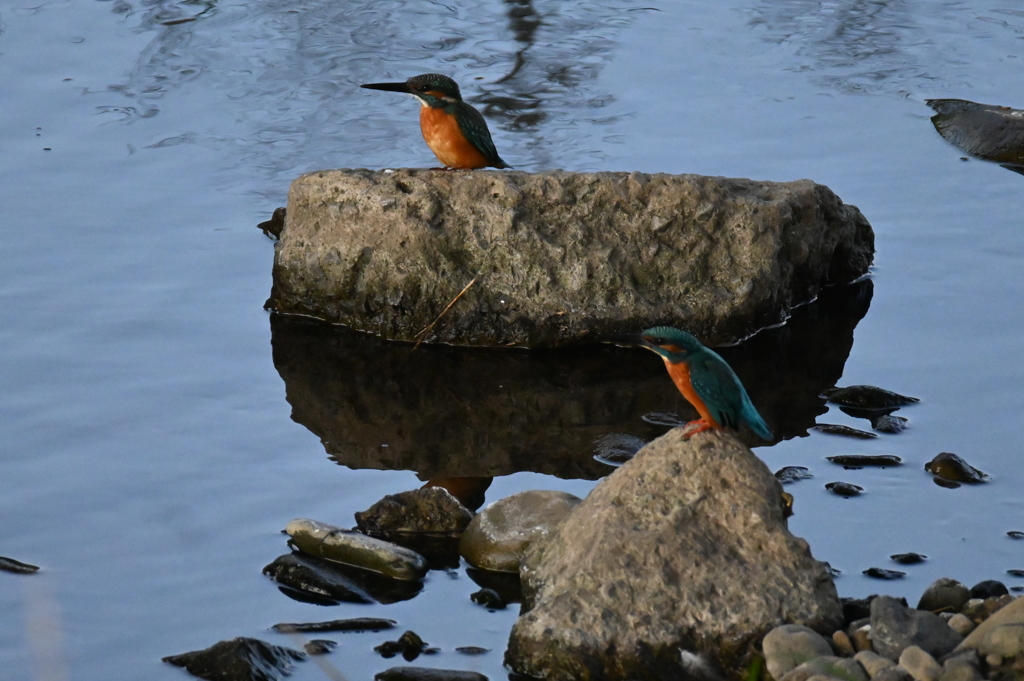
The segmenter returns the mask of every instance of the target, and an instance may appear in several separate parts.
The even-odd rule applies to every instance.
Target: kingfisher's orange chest
[[[688,364],[685,362],[673,363],[663,357],[666,367],[671,378],[684,397],[693,405],[704,420],[716,428],[722,427],[712,416],[702,398],[697,394],[692,385]]]
[[[461,131],[456,116],[447,112],[442,108],[436,108],[425,104],[421,107],[420,116],[421,132],[426,143],[444,165],[452,168],[475,169],[487,167],[489,163],[482,153],[473,146]]]

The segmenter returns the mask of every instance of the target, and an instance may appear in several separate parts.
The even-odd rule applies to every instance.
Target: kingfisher
[[[421,102],[420,119],[421,132],[427,144],[444,166],[449,169],[510,168],[501,158],[496,150],[484,118],[475,108],[463,101],[458,84],[449,77],[438,74],[424,74],[410,78],[406,82],[362,84],[362,88],[406,93],[414,96]]]
[[[703,345],[692,335],[677,328],[662,326],[647,329],[636,336],[628,337],[631,345],[641,346],[658,354],[663,360],[671,378],[686,400],[695,407],[701,418],[687,424],[690,435],[710,429],[739,428],[740,424],[746,423],[753,432],[766,441],[773,440],[773,434],[752,403],[740,380],[728,364],[716,353]]]

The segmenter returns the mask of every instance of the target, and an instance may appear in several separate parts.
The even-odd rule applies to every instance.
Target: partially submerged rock
[[[631,173],[507,172],[454,173],[425,170],[368,171],[353,169],[309,173],[295,180],[290,189],[285,228],[276,247],[270,310],[318,317],[392,339],[472,345],[541,347],[593,340],[608,332],[643,328],[667,322],[683,326],[710,345],[735,341],[764,326],[784,320],[793,307],[814,298],[827,284],[850,282],[866,272],[873,259],[873,233],[864,216],[825,187],[806,180],[778,183],[704,176]]]
[[[430,487],[386,496],[365,511],[356,513],[355,518],[360,531],[371,536],[387,539],[397,536],[421,533],[460,535],[473,518],[473,514],[443,487]]]
[[[40,567],[9,558],[0,556],[0,570],[22,574],[30,574],[38,571]]]
[[[342,602],[370,603],[375,602],[385,604],[408,600],[416,596],[422,588],[422,582],[395,580],[376,573],[299,553],[293,553],[281,556],[263,569],[263,573],[277,582],[282,592],[296,600],[324,605],[332,605]]]
[[[1024,174],[1024,110],[997,105],[984,104],[960,99],[930,99],[925,101],[936,113],[930,120],[943,138],[971,155],[984,159],[1001,163],[1007,168]]]
[[[527,609],[513,627],[505,662],[516,671],[550,679],[622,679],[685,678],[698,659],[709,659],[732,669],[742,661],[750,645],[780,623],[799,623],[830,635],[842,622],[842,609],[826,566],[812,558],[806,542],[789,534],[783,515],[780,484],[762,462],[730,434],[720,431],[703,433],[686,440],[679,431],[673,431],[654,441],[597,486],[549,538],[528,551],[522,570]]]
[[[426,560],[416,552],[397,545],[356,532],[345,530],[323,523],[307,519],[296,519],[288,523],[286,530],[296,548],[310,555],[379,573],[393,579],[408,581],[418,580],[426,574],[428,567]]]
[[[974,484],[978,484],[988,481],[989,475],[972,466],[956,454],[947,452],[942,452],[924,465],[925,470],[946,481]]]
[[[184,668],[192,675],[211,681],[278,681],[291,673],[294,668],[294,661],[306,659],[304,653],[288,648],[269,644],[257,639],[241,637],[219,642],[206,649],[161,658],[164,662]]]
[[[549,535],[557,526],[581,501],[578,497],[562,491],[528,490],[510,496],[492,503],[475,516],[461,537],[459,549],[462,556],[474,567],[487,570],[509,572],[519,572],[522,558],[527,549],[535,542]]]
[[[363,632],[368,631],[375,632],[394,628],[396,624],[394,620],[379,618],[350,618],[346,619],[307,623],[281,623],[273,625],[271,629],[276,632],[281,633],[306,632]]]
[[[884,389],[873,386],[863,385],[854,385],[845,387],[835,387],[824,391],[823,395],[830,402],[847,407],[867,411],[894,410],[900,407],[919,402],[919,398],[906,396]]]
[[[418,667],[394,667],[374,675],[374,681],[488,681],[488,677],[476,672]]]

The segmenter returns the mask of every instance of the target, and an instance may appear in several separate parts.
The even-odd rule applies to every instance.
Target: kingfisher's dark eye
[[[657,346],[661,346],[665,344],[665,339],[658,337],[649,337],[645,339],[652,344]]]

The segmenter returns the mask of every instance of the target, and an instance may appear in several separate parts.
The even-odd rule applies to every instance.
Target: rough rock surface
[[[443,487],[430,487],[386,496],[365,511],[354,513],[359,531],[371,536],[387,538],[393,534],[412,533],[444,533],[457,534],[462,532],[472,519],[473,514]]]
[[[912,645],[916,645],[934,657],[938,658],[953,650],[963,638],[945,623],[940,617],[932,612],[907,608],[894,598],[880,595],[871,602],[871,637],[873,646],[876,652],[892,660],[898,660],[903,650]]]
[[[161,658],[164,662],[184,668],[194,676],[212,681],[278,681],[291,673],[294,668],[294,662],[306,659],[303,653],[292,649],[267,643],[258,639],[239,637],[234,639],[219,642],[206,649]]]
[[[939,578],[926,588],[917,606],[918,610],[928,610],[933,612],[944,611],[958,612],[971,597],[971,591],[963,583],[951,578]]]
[[[697,652],[730,669],[741,663],[749,645],[780,624],[799,623],[828,634],[842,624],[842,608],[825,565],[813,559],[807,543],[789,533],[783,515],[781,487],[768,468],[731,434],[719,431],[701,433],[686,441],[678,428],[652,442],[601,483],[550,536],[527,552],[522,571],[526,611],[514,624],[505,661],[513,670],[552,680],[687,678],[685,665]]]
[[[976,628],[957,646],[957,651],[971,648],[978,649],[988,634],[997,627],[1009,624],[1024,624],[1024,597],[1017,598],[1007,605],[993,614]]]
[[[518,572],[523,555],[533,543],[549,535],[581,501],[578,497],[561,491],[527,490],[499,500],[489,505],[474,517],[460,539],[459,552],[473,566],[481,569],[508,572]]]
[[[290,189],[285,227],[276,246],[270,309],[320,318],[393,339],[413,341],[470,282],[475,282],[424,338],[429,342],[490,346],[554,346],[593,340],[601,334],[672,322],[714,345],[736,340],[763,326],[783,320],[795,305],[813,299],[824,285],[851,281],[866,272],[873,259],[873,230],[857,208],[844,204],[830,189],[807,180],[778,183],[704,176],[630,173],[508,172],[375,171],[353,169],[310,173],[295,180]]]

